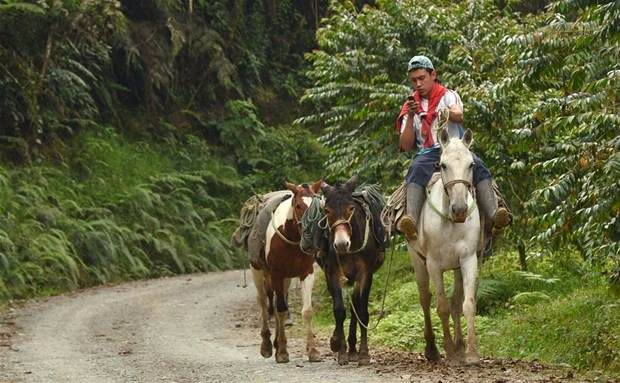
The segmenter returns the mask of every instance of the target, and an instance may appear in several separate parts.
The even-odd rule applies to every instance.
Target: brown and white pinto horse
[[[316,347],[312,322],[312,309],[311,298],[314,281],[314,256],[301,251],[299,244],[301,238],[300,225],[300,219],[311,203],[311,197],[317,193],[320,189],[322,181],[318,180],[310,186],[306,184],[299,186],[286,182],[286,188],[293,192],[292,198],[287,199],[280,203],[274,211],[266,231],[264,258],[266,267],[262,268],[257,265],[252,264],[252,270],[254,282],[257,289],[257,299],[261,312],[261,334],[262,338],[261,355],[266,358],[271,357],[272,353],[272,346],[268,322],[269,318],[268,307],[268,291],[274,289],[276,296],[276,335],[273,345],[276,350],[276,362],[285,363],[289,361],[285,331],[285,323],[288,312],[288,307],[286,298],[291,278],[299,278],[302,292],[302,315],[307,337],[307,353],[310,362],[320,361],[320,354]]]

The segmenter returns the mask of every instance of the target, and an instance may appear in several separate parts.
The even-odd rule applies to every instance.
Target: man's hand
[[[408,108],[408,117],[413,117],[418,111],[419,107],[419,103],[417,102],[410,96],[410,97],[407,102]]]
[[[453,106],[449,108],[449,120],[452,122],[458,123],[462,123],[463,121],[463,112],[462,108],[458,105],[453,105]]]

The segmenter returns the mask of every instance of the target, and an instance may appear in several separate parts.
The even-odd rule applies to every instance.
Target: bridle
[[[330,233],[338,226],[342,224],[346,224],[349,228],[349,230],[352,234],[352,230],[351,221],[355,212],[355,208],[353,208],[351,212],[351,213],[347,219],[342,219],[342,218],[337,220],[332,224],[330,226]],[[329,224],[329,220],[326,214],[326,219],[328,224]]]
[[[351,221],[356,211],[354,206],[348,218],[340,218],[330,225],[329,220],[327,213],[318,223],[320,228],[326,230],[329,228],[329,233],[330,237],[331,237],[335,228],[340,225],[344,224],[348,226],[351,237],[353,232]],[[347,252],[347,254],[353,254],[358,253],[362,251],[366,248],[368,241],[370,229],[370,222],[372,218],[371,214],[367,210],[365,219],[366,223],[365,226],[364,237],[362,245],[356,250]]]
[[[476,207],[476,201],[475,190],[472,183],[470,181],[463,179],[457,179],[451,180],[447,182],[444,181],[444,174],[441,170],[441,179],[444,192],[449,199],[448,187],[449,188],[457,184],[464,184],[467,188],[472,197],[472,201],[468,208],[465,218],[469,217]],[[454,222],[454,221],[451,215],[445,213],[435,206],[432,200],[430,193],[430,188],[428,187],[426,188],[427,194],[427,200],[429,204],[433,211],[434,211],[443,218],[449,221]]]
[[[444,182],[443,175],[443,173],[441,173],[441,177],[444,190],[445,193],[449,195],[448,192],[448,188],[453,186],[457,184],[464,184],[472,195],[473,196],[474,195],[474,191],[472,183],[470,181],[463,179],[457,179],[451,180],[447,182]]]

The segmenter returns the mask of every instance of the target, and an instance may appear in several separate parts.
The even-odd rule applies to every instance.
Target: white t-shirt
[[[450,90],[446,90],[446,92],[439,103],[436,110],[438,113],[447,108],[458,105],[462,108],[462,103],[460,97],[456,91]],[[415,131],[416,142],[415,145],[418,149],[423,149],[424,138],[421,131],[422,125],[419,112],[414,115],[413,127]],[[462,137],[464,132],[461,124],[450,121],[449,120],[447,126],[449,137]],[[432,122],[431,130],[433,137],[433,147],[439,147],[439,144],[436,130],[439,118],[437,118]],[[429,100],[425,98],[421,98],[420,106],[423,112],[421,113],[427,112]],[[401,123],[400,134],[403,133],[408,119],[408,115],[405,115],[402,119]]]

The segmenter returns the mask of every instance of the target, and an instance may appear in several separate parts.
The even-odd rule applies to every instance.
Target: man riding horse
[[[462,137],[464,132],[461,124],[463,120],[463,108],[459,95],[454,91],[446,88],[439,83],[435,69],[430,59],[425,56],[419,55],[411,58],[408,63],[408,76],[414,88],[413,92],[404,103],[396,121],[396,128],[400,134],[399,142],[401,151],[417,150],[406,176],[406,214],[398,221],[397,228],[410,242],[417,239],[420,214],[426,198],[426,188],[440,159],[441,150],[437,135],[441,121],[439,117],[442,113],[448,112],[446,127],[450,137]],[[498,207],[498,200],[493,187],[491,173],[479,157],[473,154],[473,179],[477,194],[477,200],[486,223],[485,228],[486,237],[490,238],[492,230],[506,227],[510,222],[510,213],[505,207]]]

